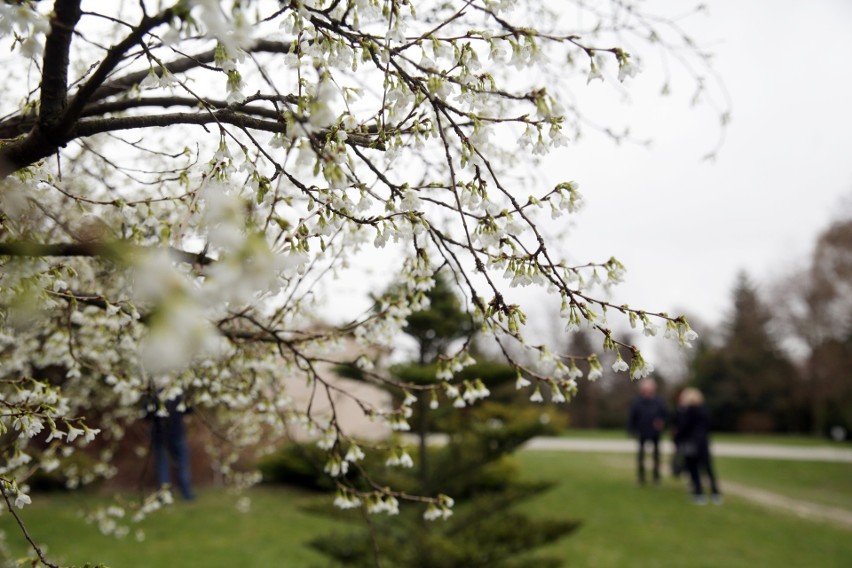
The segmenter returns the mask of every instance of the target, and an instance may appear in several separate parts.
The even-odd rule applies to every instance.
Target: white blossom
[[[358,497],[347,492],[339,492],[335,498],[333,504],[337,507],[343,510],[357,508],[361,506],[362,502]]]
[[[27,505],[31,504],[31,498],[26,494],[19,491],[16,496],[14,503],[16,507],[20,509]]]
[[[349,448],[345,456],[344,455],[344,460],[350,462],[357,462],[362,460],[365,458],[365,454],[357,444],[352,444]]]
[[[539,386],[536,386],[536,387],[533,393],[530,397],[529,400],[532,402],[536,402],[540,403],[544,400]]]
[[[593,382],[599,379],[602,375],[602,370],[598,365],[597,367],[593,367],[589,370],[588,377],[589,381]]]
[[[614,372],[620,372],[627,371],[629,368],[628,364],[623,360],[620,354],[618,354],[616,361],[613,363],[612,368]]]
[[[590,63],[590,70],[587,79],[587,84],[590,84],[594,80],[598,79],[602,81],[604,79],[603,75],[593,59],[592,59]]]

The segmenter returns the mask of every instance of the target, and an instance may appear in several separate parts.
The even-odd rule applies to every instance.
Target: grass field
[[[660,487],[637,488],[633,481],[633,461],[630,455],[547,452],[524,452],[519,455],[523,475],[529,479],[547,479],[558,483],[551,491],[523,505],[532,513],[547,517],[561,516],[583,521],[579,530],[551,548],[565,559],[565,567],[612,568],[725,567],[846,568],[852,565],[852,529],[806,520],[781,512],[761,508],[733,495],[722,506],[695,507],[688,501],[683,482],[667,478]],[[147,538],[139,543],[131,536],[123,540],[103,536],[79,518],[79,511],[102,499],[81,493],[40,495],[22,512],[36,540],[47,545],[48,557],[63,564],[105,563],[113,568],[167,568],[172,566],[227,567],[300,567],[325,566],[320,556],[303,544],[311,537],[328,532],[333,521],[301,512],[298,507],[313,496],[289,489],[262,487],[250,491],[251,507],[247,513],[237,512],[235,495],[215,490],[202,491],[198,500],[190,504],[179,503],[141,523]],[[723,488],[727,479],[792,496],[852,510],[852,465],[734,459],[717,461]],[[16,555],[28,553],[7,512],[0,516],[0,526],[7,530],[8,545]]]
[[[852,565],[852,531],[828,524],[806,521],[785,513],[766,510],[736,497],[728,496],[724,505],[699,507],[689,503],[683,482],[667,478],[660,487],[639,488],[635,486],[632,456],[570,453],[530,452],[520,455],[528,478],[560,481],[555,489],[527,506],[531,511],[543,515],[561,514],[582,520],[583,524],[575,535],[554,546],[566,559],[566,565],[594,568],[717,567],[733,568],[742,567],[828,567],[845,568]],[[746,477],[760,479],[762,467],[760,460],[732,460],[742,465],[735,474],[727,462],[717,464],[723,487],[726,479],[744,482]],[[847,479],[841,479],[842,469],[833,469],[824,479],[824,495],[848,496]],[[793,462],[775,463],[773,475],[780,479],[795,469],[806,469],[809,479],[819,478],[825,464],[811,464],[804,468]],[[846,476],[852,475],[852,466],[844,464]],[[773,488],[779,490],[788,485],[784,481]],[[759,467],[752,473],[750,466]]]
[[[48,558],[63,565],[82,565],[86,563],[102,563],[114,568],[155,568],[182,567],[225,568],[248,567],[297,567],[317,565],[323,557],[303,544],[307,540],[332,528],[332,521],[299,511],[299,504],[316,496],[284,488],[272,487],[258,487],[246,493],[252,499],[249,511],[241,514],[237,509],[238,496],[221,490],[202,490],[195,501],[187,503],[180,502],[151,516],[139,524],[146,537],[141,543],[132,535],[122,539],[101,535],[95,526],[85,523],[80,517],[81,511],[98,503],[108,503],[109,499],[91,496],[83,493],[40,495],[21,514],[38,543],[46,543]],[[0,527],[6,529],[8,543],[14,555],[30,554],[16,529],[11,526],[10,514],[4,513],[0,518]]]

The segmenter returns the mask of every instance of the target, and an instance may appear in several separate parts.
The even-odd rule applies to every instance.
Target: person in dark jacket
[[[645,448],[647,443],[651,443],[653,456],[653,479],[655,484],[660,483],[660,465],[659,442],[667,421],[668,413],[665,403],[657,394],[657,386],[653,379],[647,378],[640,381],[639,386],[639,393],[634,399],[631,405],[628,424],[629,433],[638,439],[638,481],[641,486],[645,483]]]
[[[712,463],[709,440],[710,428],[710,417],[704,405],[703,395],[696,388],[686,388],[680,395],[678,402],[678,410],[675,421],[674,430],[674,440],[684,458],[684,465],[690,476],[693,501],[697,504],[707,504],[707,498],[703,490],[701,477],[705,473],[709,481],[711,500],[719,505],[722,501]]]

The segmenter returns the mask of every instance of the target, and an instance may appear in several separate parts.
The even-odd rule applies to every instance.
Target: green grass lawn
[[[806,520],[778,511],[761,508],[735,496],[728,496],[724,505],[700,507],[690,504],[683,482],[666,478],[662,486],[641,489],[635,486],[632,455],[546,452],[521,452],[519,458],[525,478],[553,480],[558,484],[550,491],[522,505],[536,515],[577,519],[583,523],[574,534],[550,547],[571,567],[600,568],[798,567],[845,568],[852,565],[852,529]],[[315,496],[288,489],[261,486],[246,493],[251,499],[251,511],[241,514],[235,507],[238,497],[219,490],[206,490],[193,504],[178,503],[142,522],[146,540],[138,543],[132,535],[122,540],[103,536],[79,518],[80,509],[105,500],[84,493],[40,495],[22,513],[36,540],[47,545],[48,558],[63,564],[104,563],[114,568],[225,567],[325,567],[324,559],[304,544],[309,538],[329,532],[333,521],[303,512],[298,508]],[[725,479],[852,510],[852,465],[805,463],[730,458],[717,461],[723,488]],[[0,527],[6,529],[8,544],[16,555],[29,553],[8,512],[0,515]]]
[[[214,490],[201,491],[198,498],[190,503],[179,502],[147,518],[138,525],[146,535],[141,543],[132,534],[122,539],[101,535],[95,526],[85,523],[80,517],[81,510],[97,503],[108,503],[109,499],[83,493],[38,495],[21,514],[38,543],[46,543],[48,559],[63,565],[82,565],[86,563],[102,563],[114,568],[150,568],[187,567],[222,568],[251,567],[298,567],[316,565],[324,558],[304,544],[307,540],[332,528],[330,520],[299,511],[298,505],[316,496],[284,488],[259,487],[245,493],[251,500],[250,510],[243,514],[236,509],[237,496],[224,491]],[[7,512],[0,516],[0,527],[6,530],[8,544],[15,555],[30,554]]]
[[[695,506],[688,501],[684,482],[667,478],[660,487],[639,488],[634,483],[633,460],[631,456],[577,453],[526,452],[520,455],[527,478],[554,480],[560,484],[550,492],[525,505],[532,513],[544,515],[563,515],[582,520],[583,524],[576,534],[552,546],[566,559],[566,565],[590,568],[725,567],[845,568],[852,565],[852,531],[824,523],[806,521],[785,513],[764,509],[730,495],[723,506]],[[785,476],[788,463],[776,465],[775,476]],[[730,464],[718,464],[723,485]],[[741,460],[744,471],[761,461]],[[828,483],[842,493],[847,483]]]

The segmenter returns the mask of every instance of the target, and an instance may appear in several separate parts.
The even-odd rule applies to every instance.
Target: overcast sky
[[[674,77],[671,97],[659,98],[661,79],[652,60],[645,63],[646,71],[627,86],[631,100],[625,111],[637,134],[650,135],[655,142],[650,149],[588,138],[551,158],[548,171],[555,178],[577,179],[588,204],[577,218],[570,241],[578,257],[599,259],[614,255],[628,266],[627,281],[616,290],[614,298],[636,307],[692,314],[709,323],[717,323],[729,308],[731,289],[738,271],[746,269],[760,286],[794,266],[804,265],[818,233],[844,209],[852,216],[852,26],[852,3],[848,0],[708,0],[709,14],[692,18],[683,24],[716,55],[714,66],[730,93],[733,114],[725,142],[714,162],[700,160],[716,143],[719,117],[707,107],[689,108],[693,86],[687,76]],[[595,81],[588,90],[609,105],[613,89]],[[663,6],[682,5],[668,0]]]
[[[708,12],[682,22],[695,38],[715,54],[714,67],[730,95],[733,116],[723,145],[714,161],[701,160],[717,143],[720,116],[707,105],[690,106],[696,83],[683,73],[672,76],[670,97],[658,96],[664,81],[659,60],[645,52],[644,71],[620,90],[616,82],[586,84],[579,76],[575,95],[579,105],[604,122],[629,124],[636,135],[654,139],[651,147],[619,144],[592,134],[548,157],[545,173],[549,183],[578,180],[587,206],[570,221],[564,254],[572,260],[599,261],[615,256],[627,266],[627,281],[615,289],[612,300],[651,311],[683,312],[706,324],[717,325],[731,307],[731,290],[738,272],[744,269],[763,288],[796,266],[805,266],[816,237],[843,208],[852,214],[852,0],[707,0]],[[367,277],[338,282],[333,299],[346,298],[345,307],[333,300],[327,304],[330,319],[349,317],[367,307],[366,294],[393,273],[373,255],[363,264]],[[540,292],[528,293],[525,307],[535,331],[549,333],[553,329],[552,304],[542,302]],[[688,9],[678,0],[657,0],[665,13],[681,13]]]

